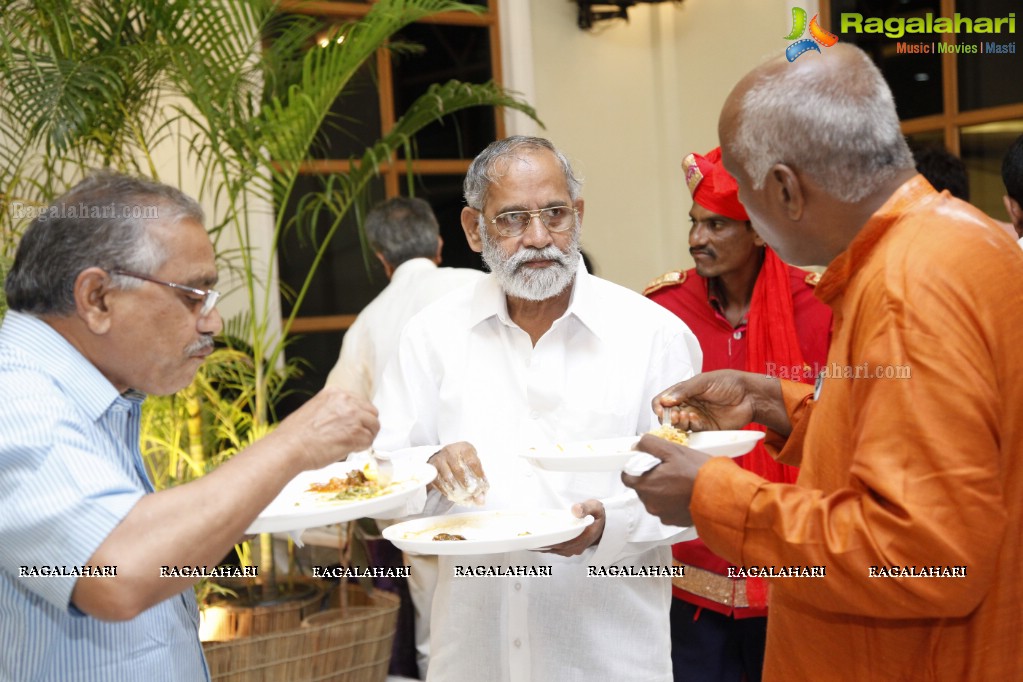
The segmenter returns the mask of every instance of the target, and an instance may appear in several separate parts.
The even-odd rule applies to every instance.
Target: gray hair
[[[439,225],[430,204],[419,198],[396,197],[374,206],[367,215],[365,223],[365,231],[370,247],[381,254],[393,268],[409,260],[417,257],[434,258],[437,253],[439,234]]]
[[[177,189],[154,181],[103,171],[86,178],[48,206],[39,210],[22,237],[5,284],[9,307],[13,310],[39,315],[69,315],[75,310],[74,285],[79,274],[92,266],[108,270],[121,269],[152,275],[164,262],[167,256],[164,249],[148,227],[161,223],[173,224],[189,219],[202,224],[205,216],[198,203]],[[116,283],[123,288],[134,288],[142,285],[137,280],[115,276]]]
[[[494,170],[498,161],[524,148],[528,150],[546,149],[554,154],[564,173],[570,197],[573,202],[579,198],[582,182],[574,173],[567,157],[548,140],[544,138],[528,136],[512,136],[492,143],[474,159],[466,175],[463,186],[465,202],[469,207],[482,211],[490,185],[499,181],[501,176]]]
[[[742,100],[734,137],[735,154],[756,189],[761,189],[772,164],[785,163],[810,176],[831,196],[844,202],[855,202],[875,191],[901,171],[914,168],[913,156],[901,132],[893,98],[881,73],[866,54],[857,49],[861,68],[843,69],[841,78],[826,78],[813,69],[781,69],[766,75],[746,92]]]

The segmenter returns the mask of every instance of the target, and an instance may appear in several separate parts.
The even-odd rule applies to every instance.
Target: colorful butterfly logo
[[[821,53],[818,44],[829,48],[838,42],[838,36],[823,29],[818,22],[818,15],[814,15],[809,24],[809,32],[812,39],[808,38],[796,40],[807,30],[807,14],[805,10],[796,6],[792,10],[792,30],[784,39],[797,41],[786,48],[786,56],[789,62],[792,62],[801,55],[811,50]]]

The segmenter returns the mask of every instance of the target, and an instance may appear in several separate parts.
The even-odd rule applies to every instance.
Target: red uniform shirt
[[[722,369],[747,370],[748,325],[745,318],[734,328],[724,316],[709,282],[692,269],[681,273],[670,273],[651,284],[644,293],[652,300],[674,313],[687,324],[699,340],[704,355],[703,371]],[[710,551],[700,539],[673,545],[673,555],[677,561],[717,575],[694,575],[673,583],[673,596],[705,608],[737,617],[761,616],[766,613],[766,586],[760,581],[746,581],[741,585],[723,583],[715,576],[726,576],[731,564]],[[773,373],[769,362],[768,373],[782,378],[800,380],[811,383],[826,363],[831,326],[831,310],[814,297],[814,287],[819,276],[785,264],[789,276],[794,326],[804,364],[801,368],[780,362]],[[770,480],[795,480],[795,469],[779,476],[780,464],[774,472],[756,471]],[[680,581],[691,586],[717,598],[694,594],[679,587]],[[755,471],[744,456],[736,460],[739,465]],[[741,596],[734,594],[738,587]]]

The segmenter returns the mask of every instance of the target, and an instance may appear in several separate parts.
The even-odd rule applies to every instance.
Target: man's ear
[[[377,251],[374,254],[383,267],[385,274],[385,276],[389,279],[393,276],[393,268],[381,252]]]
[[[1018,201],[1007,195],[1003,195],[1003,201],[1005,206],[1018,237],[1023,238],[1023,208]]]
[[[435,264],[440,265],[442,261],[443,238],[438,234],[437,241],[437,248],[434,260]]]
[[[463,208],[460,217],[461,224],[467,239],[468,244],[473,251],[478,253],[482,253],[482,240],[479,231],[478,218],[482,215],[480,211],[467,206]]]
[[[805,196],[803,187],[799,178],[795,171],[785,164],[778,163],[769,170],[765,181],[768,192],[767,196],[776,204],[778,208],[789,220],[796,221],[801,218],[805,209]]]
[[[76,278],[73,291],[77,316],[81,319],[92,333],[99,335],[106,334],[112,324],[113,306],[117,303],[116,299],[121,290],[113,287],[111,277],[104,269],[93,267],[82,271]]]
[[[755,246],[760,247],[766,245],[763,239],[752,225],[751,221],[747,221],[748,228],[753,235],[753,242]]]

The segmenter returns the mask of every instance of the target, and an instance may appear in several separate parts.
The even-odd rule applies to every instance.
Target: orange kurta
[[[816,403],[805,385],[785,382],[784,394],[794,428],[779,459],[802,465],[797,484],[769,483],[721,457],[710,461],[697,477],[691,508],[699,534],[716,553],[745,566],[825,566],[825,578],[773,578],[764,680],[1023,680],[1023,579],[1023,253],[1006,234],[970,205],[935,192],[919,174],[901,187],[872,218],[823,276],[816,294],[833,309],[835,324],[826,377]],[[871,567],[963,568],[966,577],[871,577]]]

